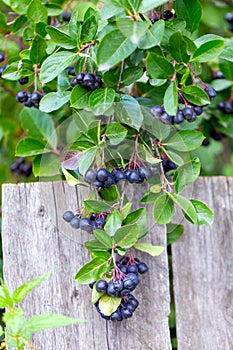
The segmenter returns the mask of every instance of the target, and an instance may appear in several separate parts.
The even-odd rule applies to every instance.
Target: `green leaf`
[[[117,103],[116,108],[116,114],[117,118],[121,123],[126,124],[133,127],[138,130],[139,130],[142,124],[143,120],[143,115],[141,109],[141,107],[137,101],[132,97],[128,95],[121,95],[120,98],[120,102]]]
[[[180,32],[176,32],[170,37],[169,42],[170,52],[172,56],[176,61],[182,63],[180,62],[186,63],[189,61],[189,57],[190,57],[187,53],[187,44],[182,35]]]
[[[123,223],[123,225],[132,224],[137,224],[140,230],[139,239],[143,237],[148,231],[148,227],[147,229],[148,223],[148,214],[146,209],[144,208],[140,208],[132,212],[130,212],[124,220]]]
[[[30,51],[30,60],[31,60],[33,64],[40,64],[40,63],[47,55],[46,51],[47,47],[46,40],[39,35],[36,35],[33,41]]]
[[[50,147],[54,149],[57,147],[57,137],[55,128],[54,123],[51,117],[47,114],[42,112],[37,109],[33,108],[24,108],[20,114],[21,123],[23,128],[27,132],[29,136],[43,143],[46,147]]]
[[[30,332],[35,332],[52,328],[60,327],[75,324],[82,322],[86,322],[86,320],[80,319],[76,319],[61,315],[53,314],[41,314],[39,315],[34,316],[28,321],[28,325],[27,330]]]
[[[123,219],[125,219],[129,213],[132,206],[132,202],[129,202],[127,203],[123,206],[121,214]]]
[[[126,137],[128,132],[126,128],[119,123],[113,122],[107,125],[106,134],[107,137],[110,142],[111,145],[117,145],[121,143]]]
[[[174,72],[174,68],[172,64],[165,58],[156,54],[152,53],[149,52],[146,59],[146,63],[147,71],[150,76],[155,79],[169,79],[173,76]]]
[[[14,64],[10,64],[6,69],[4,69],[2,76],[3,79],[15,81],[19,80],[21,78],[20,74],[18,70],[18,64],[16,63],[12,63]]]
[[[213,224],[214,220],[214,215],[211,209],[204,203],[201,201],[192,199],[190,200],[194,207],[196,211],[197,215],[197,221],[196,225],[199,226],[205,224],[209,226],[210,226]]]
[[[90,262],[81,267],[81,268],[77,273],[75,277],[75,279],[78,283],[83,284],[88,284],[94,281],[95,281],[104,274],[107,270],[107,262],[105,259],[99,258],[95,258]]]
[[[46,148],[44,144],[37,140],[32,138],[27,137],[23,139],[18,142],[15,153],[16,156],[24,157],[33,156],[40,154],[51,152],[51,148]]]
[[[138,44],[138,43],[140,39],[145,33],[149,25],[147,22],[136,22],[131,18],[119,18],[117,21],[117,25],[122,34],[126,37],[134,44]]]
[[[72,171],[69,171],[67,170],[63,167],[61,167],[62,172],[65,177],[66,181],[67,182],[69,186],[75,186],[79,184],[79,181],[76,176],[73,176]]]
[[[167,245],[170,245],[176,241],[180,238],[184,231],[184,227],[183,225],[173,224],[171,223],[166,225],[167,229]]]
[[[51,153],[46,153],[48,154],[38,155],[33,161],[33,173],[35,176],[46,177],[57,176],[58,174],[60,179],[60,169],[61,165],[59,155]]]
[[[196,49],[193,56],[192,61],[203,62],[208,62],[216,58],[220,55],[224,48],[224,40],[216,39],[217,40],[212,40],[204,43]]]
[[[99,66],[99,70],[106,70],[110,68],[120,62],[131,54],[136,48],[137,44],[133,43],[128,39],[117,29],[107,34],[102,40],[98,48],[97,55],[97,61]],[[111,45],[108,44],[111,43]]]
[[[113,237],[118,228],[120,228],[121,227],[123,218],[122,217],[118,209],[114,209],[107,217],[105,226],[105,230],[108,232],[111,237]]]
[[[99,88],[101,89],[97,89],[92,92],[89,97],[89,106],[90,108],[95,114],[100,115],[105,113],[112,105],[114,101],[115,97],[115,91],[111,88]]]
[[[51,38],[57,45],[66,49],[72,49],[76,47],[77,45],[75,41],[67,34],[63,31],[51,26],[47,26],[46,29],[47,32]]]
[[[178,101],[178,93],[176,87],[176,82],[174,81],[172,81],[166,90],[164,97],[164,107],[166,111],[169,115],[176,115],[177,111]]]
[[[87,18],[82,25],[80,41],[83,43],[87,43],[92,41],[93,40],[94,40],[98,27],[98,25],[97,20],[95,16],[91,16]]]
[[[101,243],[96,239],[93,239],[88,241],[84,244],[87,249],[92,251],[93,252],[98,252],[107,253],[109,250],[109,248],[108,248]],[[109,256],[103,256],[101,253],[101,256],[94,256],[93,259],[97,257],[104,258],[106,260],[108,260]]]
[[[79,40],[81,29],[81,25],[79,21],[78,20],[78,11],[77,7],[72,10],[72,15],[68,25],[69,30],[69,34],[71,38],[77,42]]]
[[[144,35],[141,39],[138,44],[138,48],[141,49],[148,49],[160,44],[164,35],[165,24],[163,20],[158,20],[160,21],[155,22],[151,27],[147,29]]]
[[[175,189],[176,193],[179,193],[183,191],[186,186],[196,181],[200,173],[200,170],[201,166],[200,161],[198,158],[194,158],[194,159],[188,162],[177,168],[177,169],[174,174],[173,179],[175,183]]]
[[[122,85],[126,85],[127,86],[131,84],[141,78],[143,74],[143,69],[140,67],[132,66],[134,67],[129,67],[125,69],[124,70],[123,72],[121,81]]]
[[[17,288],[13,294],[13,299],[16,304],[17,304],[25,298],[27,294],[37,287],[50,276],[51,272],[48,272],[48,273],[33,279]]]
[[[130,225],[126,225],[119,228],[116,232],[114,236],[114,238],[116,245],[121,247],[122,248],[129,248],[133,246],[137,241],[139,236],[140,230],[138,225],[136,224],[132,224]]]
[[[134,246],[134,248],[140,251],[146,252],[152,256],[157,256],[163,253],[164,249],[164,247],[160,246],[155,246],[148,242],[143,242],[139,243],[136,243]]]
[[[83,155],[79,161],[78,166],[78,167],[80,174],[84,175],[90,167],[94,160],[95,159],[97,150],[96,147],[94,147],[87,149],[84,153],[83,151]]]
[[[109,211],[111,209],[111,205],[108,204],[102,201],[98,200],[85,200],[83,203],[84,205],[87,209],[96,213],[99,213]]]
[[[163,145],[168,146],[168,147],[178,151],[185,152],[190,151],[196,149],[201,146],[204,139],[205,138],[201,132],[193,130],[182,130],[178,132],[173,136],[166,142],[163,143]]]
[[[72,90],[70,99],[71,105],[71,107],[79,109],[87,108],[88,106],[89,97],[91,93],[91,91],[89,91],[81,86],[82,85],[76,85]]]
[[[225,44],[224,49],[221,54],[220,57],[221,58],[230,62],[233,62],[233,38],[229,39],[227,39],[225,40]]]
[[[0,306],[1,308],[12,307],[14,302],[12,294],[4,283],[5,282],[1,281],[0,290]]]
[[[113,297],[106,294],[105,294],[100,298],[99,302],[99,306],[100,310],[104,315],[109,316],[114,312],[115,312],[118,307],[121,303],[122,298]]]
[[[101,196],[104,200],[112,203],[113,201],[113,204],[120,200],[120,196],[121,197],[118,189],[116,185],[109,186],[111,187],[101,189]]]
[[[166,139],[169,135],[171,131],[171,126],[169,125],[164,124],[159,121],[155,119],[153,119],[152,126],[152,128],[151,132],[158,140],[162,141]]]
[[[60,51],[53,54],[46,59],[43,63],[41,67],[40,73],[40,77],[42,84],[48,83],[49,82],[59,75],[63,70],[69,66],[71,66],[73,62],[77,56],[77,54],[75,53],[64,51]]]
[[[70,92],[66,91],[58,91],[56,92],[52,92],[45,95],[40,102],[40,109],[42,112],[46,112],[48,113],[57,110],[65,104],[70,100]]]
[[[154,220],[160,224],[165,224],[169,223],[174,215],[174,204],[173,202],[168,195],[164,193],[159,193],[161,194],[156,195],[156,198],[154,202]]]
[[[161,148],[165,154],[166,154],[168,158],[172,160],[173,162],[179,166],[183,165],[184,164],[184,160],[183,159],[177,152],[173,152],[172,150],[168,150],[163,147],[161,147]]]
[[[139,12],[143,12],[143,13],[155,8],[166,3],[168,1],[166,0],[142,0],[138,10]]]
[[[176,3],[176,10],[177,16],[182,18],[185,20],[186,24],[186,29],[190,31],[192,33],[198,28],[200,20],[201,20],[202,10],[200,4],[198,0],[177,0]]]
[[[181,91],[186,100],[191,103],[194,104],[201,106],[204,106],[210,103],[210,100],[208,96],[205,91],[201,88],[197,86],[190,85],[185,87],[181,90]]]
[[[36,23],[43,22],[47,23],[48,11],[46,7],[42,4],[40,0],[32,0],[30,4],[27,9],[27,15],[28,21],[32,24]]]
[[[94,229],[94,231],[93,232],[97,240],[103,245],[107,248],[111,249],[113,246],[113,241],[110,236],[109,233],[104,230]]]
[[[188,216],[192,223],[196,224],[197,222],[197,216],[196,211],[191,201],[184,197],[178,194],[167,192],[167,193],[174,202],[181,208],[184,213]]]

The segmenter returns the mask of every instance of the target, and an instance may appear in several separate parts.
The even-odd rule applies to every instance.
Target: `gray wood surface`
[[[185,222],[185,233],[172,247],[174,285],[176,311],[178,350],[233,350],[233,178],[215,177],[211,178],[200,178],[189,190],[189,195],[204,201],[212,208],[215,214],[215,221],[212,227],[204,226],[198,228]]]
[[[88,286],[79,285],[73,280],[78,269],[89,260],[88,251],[84,249],[83,243],[92,236],[78,230],[74,230],[62,220],[62,215],[65,210],[73,210],[81,205],[83,199],[87,194],[87,189],[70,187],[66,184],[61,182],[41,183],[10,185],[3,185],[3,236],[4,276],[6,284],[13,290],[23,283],[48,271],[52,271],[52,276],[38,288],[28,295],[22,305],[25,310],[26,317],[41,313],[58,313],[73,317],[87,319],[87,323],[37,333],[33,338],[33,343],[38,350],[123,350],[127,349],[142,350],[171,350],[168,323],[168,318],[170,306],[168,267],[166,251],[158,257],[153,258],[143,254],[135,254],[148,264],[150,269],[148,273],[141,278],[141,282],[134,294],[141,303],[132,318],[118,323],[107,322],[98,315],[91,303],[91,291]],[[151,224],[150,233],[147,239],[155,244],[166,245],[166,237],[165,228]],[[135,207],[137,208],[139,196],[138,186],[129,186],[128,197],[133,199]]]

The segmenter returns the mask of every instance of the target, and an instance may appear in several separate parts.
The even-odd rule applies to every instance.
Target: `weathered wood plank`
[[[192,189],[193,193],[193,197],[204,201],[212,208],[215,213],[215,221],[212,227],[202,226],[198,228],[185,223],[185,233],[172,247],[173,270],[176,311],[178,346],[178,350],[194,350],[198,349],[203,350],[233,350],[233,224],[233,178],[213,178],[200,178],[195,184]]]
[[[168,269],[166,252],[158,257],[152,258],[143,253],[136,255],[148,264],[150,268],[149,273],[141,278],[142,282],[134,293],[140,302],[139,307],[132,318],[116,324],[101,319],[91,304],[91,291],[87,286],[79,285],[73,280],[77,271],[85,262],[89,261],[88,254],[82,243],[90,237],[87,233],[74,230],[62,220],[62,215],[65,210],[74,209],[80,206],[87,192],[84,188],[75,189],[62,182],[54,183],[41,183],[10,185],[3,185],[3,236],[4,276],[6,284],[13,290],[23,283],[50,270],[52,271],[52,276],[37,289],[28,296],[22,304],[28,317],[40,313],[48,312],[65,314],[69,316],[87,319],[88,323],[38,333],[34,336],[33,340],[36,347],[41,350],[67,349],[72,350],[121,350],[125,349],[144,350],[171,350],[168,323],[169,305],[170,299],[169,292]],[[156,244],[166,245],[166,238],[165,229],[151,224],[148,240]],[[139,192],[138,186],[129,188],[128,196],[134,199],[134,205],[138,205]]]

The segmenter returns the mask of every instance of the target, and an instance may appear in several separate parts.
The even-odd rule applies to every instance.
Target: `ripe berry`
[[[143,274],[147,272],[149,268],[148,267],[145,263],[141,262],[138,264],[138,272],[141,274]]]
[[[74,217],[74,213],[71,211],[67,211],[63,214],[63,218],[66,222],[70,222]]]
[[[214,129],[210,132],[210,136],[215,140],[218,141],[222,140],[223,135],[222,135],[220,131]]]
[[[110,317],[110,320],[115,321],[121,321],[122,320],[122,316],[120,311],[116,311],[112,313]]]
[[[203,107],[199,106],[194,106],[193,109],[195,112],[197,116],[201,115],[203,111]]]
[[[114,169],[116,170],[113,170],[111,174],[113,178],[114,178],[116,182],[118,182],[125,179],[125,176],[123,171],[119,169]]]
[[[95,81],[95,76],[93,74],[89,73],[85,75],[83,79],[82,86],[85,87],[90,87]]]
[[[33,103],[36,104],[34,103],[39,103],[40,99],[41,101],[42,95],[36,91],[35,91],[31,94],[31,98],[30,98]]]
[[[27,94],[27,99],[24,103],[24,107],[25,106],[30,108],[34,106],[33,102],[31,100],[31,94],[29,91]]]
[[[220,71],[218,71],[214,73],[213,79],[225,79],[225,78],[222,72]]]
[[[108,287],[108,283],[104,280],[100,280],[96,282],[96,290],[101,293],[106,293]]]
[[[110,175],[112,174],[110,174],[107,179],[106,182],[105,180],[103,186],[105,187],[109,187],[114,184],[116,183],[116,182],[113,176]]]
[[[169,10],[165,10],[163,14],[163,17],[165,21],[171,19],[173,17],[173,13]]]
[[[127,180],[131,183],[137,183],[140,179],[140,174],[135,170],[131,170],[128,176],[127,175]]]
[[[130,294],[130,290],[128,288],[124,288],[120,293],[120,297],[128,296]]]
[[[142,179],[146,179],[150,178],[151,174],[150,168],[149,168],[145,166],[144,167],[140,167],[138,170],[138,172],[140,176]]]
[[[115,280],[117,281],[113,282],[114,286],[114,289],[119,292],[123,290],[124,286],[123,281],[121,280]]]
[[[78,83],[78,82],[76,77],[75,77],[73,78],[72,78],[70,82],[70,86],[73,87],[79,84]]]
[[[96,281],[92,282],[88,284],[91,289],[93,289],[95,282]]]
[[[22,103],[26,101],[28,97],[26,92],[22,90],[23,91],[19,91],[16,96],[16,101]]]
[[[29,80],[30,79],[26,76],[26,77],[21,78],[17,81],[22,85],[27,84]]]
[[[172,118],[173,117],[169,115],[164,111],[161,116],[160,120],[162,123],[171,125],[173,121]]]
[[[80,229],[85,231],[89,233],[92,233],[93,229],[92,221],[88,218],[83,218],[81,219],[80,220]]]
[[[221,101],[221,103],[220,101],[217,105],[218,109],[223,110],[225,109],[225,103]]]
[[[66,68],[66,70],[68,74],[68,75],[75,76],[75,67],[74,66],[70,66]]]
[[[106,220],[104,218],[100,218],[95,221],[96,227],[96,228],[100,229],[103,228],[106,223]]]
[[[130,278],[128,277],[126,277],[123,279],[124,289],[130,289],[128,290],[133,291],[135,289],[135,285],[134,281]]]
[[[139,280],[136,274],[136,273],[127,272],[127,277],[125,278],[128,278],[132,280],[135,285],[135,286],[139,284],[140,281]]]
[[[184,117],[182,112],[180,109],[174,117],[174,124],[180,124],[184,121]]]
[[[68,22],[70,21],[72,13],[70,12],[62,12],[61,16],[63,21]]]
[[[196,114],[191,107],[186,107],[182,109],[183,116],[186,120],[190,122],[195,120]]]
[[[153,24],[159,20],[159,18],[151,18],[150,20],[152,24]]]
[[[82,83],[85,75],[84,73],[78,73],[76,77],[77,83],[80,84]]]
[[[128,318],[132,316],[132,312],[128,309],[127,308],[123,308],[121,312],[122,318],[123,319],[124,319]]]
[[[119,263],[118,266],[122,273],[125,274],[127,273],[127,266]]]
[[[110,295],[115,296],[116,294],[116,292],[115,287],[113,282],[109,282],[108,285],[107,290],[107,294]]]
[[[5,60],[4,53],[0,52],[0,62],[3,62]]]
[[[210,141],[206,138],[205,138],[202,143],[203,146],[208,146],[210,143]]]
[[[127,266],[127,274],[130,273],[137,274],[138,272],[138,268],[136,264],[132,264],[132,265]]]
[[[164,111],[162,107],[158,105],[157,106],[153,106],[150,110],[154,117],[158,119],[159,117],[160,119],[161,115],[163,112]]]
[[[228,23],[232,24],[233,22],[233,11],[232,13],[231,12],[227,13],[224,17],[224,18]]]
[[[106,181],[109,175],[109,173],[106,169],[102,168],[98,170],[96,176],[96,178],[97,180],[102,182]]]
[[[129,310],[133,313],[135,310],[135,308],[133,304],[129,302],[127,302],[124,304],[124,308],[128,309]]]
[[[232,114],[233,112],[233,106],[230,102],[226,102],[224,105],[224,112],[227,114]]]
[[[84,176],[84,180],[89,183],[91,184],[96,181],[96,173],[93,169],[89,169]]]
[[[208,87],[204,89],[208,96],[209,96],[210,100],[212,100],[216,97],[216,93],[217,94],[215,89],[211,86],[208,86]]]
[[[70,224],[74,229],[78,229],[80,226],[80,220],[81,222],[79,215],[76,215],[71,219]]]

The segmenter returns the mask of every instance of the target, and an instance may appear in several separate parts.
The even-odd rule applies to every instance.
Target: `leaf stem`
[[[118,82],[116,91],[118,92],[120,89],[122,81],[121,82],[123,73],[125,66],[125,60],[122,60],[120,73]]]

